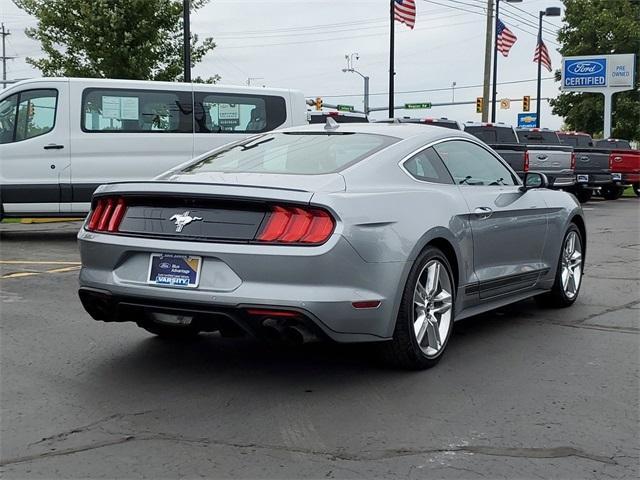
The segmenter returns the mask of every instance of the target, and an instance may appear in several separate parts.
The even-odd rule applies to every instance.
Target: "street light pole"
[[[356,60],[360,59],[358,53],[353,53],[349,55],[344,55],[347,62],[347,68],[342,69],[343,72],[348,72],[355,73],[359,75],[363,78],[364,84],[364,111],[367,116],[369,113],[369,82],[370,78],[353,68],[354,61],[353,56]]]
[[[455,103],[455,88],[457,84],[455,81],[453,82],[452,83],[452,103]]]
[[[191,63],[190,40],[190,0],[183,0],[183,40],[184,82],[191,83]]]
[[[542,25],[544,16],[560,16],[561,12],[560,7],[549,7],[544,10],[539,12],[538,41],[537,48],[538,53],[537,70],[537,84],[536,107],[536,128],[540,128],[541,110],[541,69],[542,47]]]

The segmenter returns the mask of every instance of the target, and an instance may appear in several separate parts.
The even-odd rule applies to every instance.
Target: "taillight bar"
[[[577,153],[573,152],[571,154],[571,164],[570,168],[573,170],[575,170],[576,166],[576,154]]]
[[[527,151],[525,151],[524,156],[524,172],[527,172],[529,169],[529,152]]]
[[[101,197],[97,199],[95,207],[90,213],[88,221],[85,228],[90,231],[114,233],[118,231],[121,222],[125,214],[127,207],[124,198],[110,197]]]
[[[285,206],[278,205],[272,207],[262,228],[256,236],[256,241],[261,242],[281,244],[321,244],[327,241],[335,229],[335,220],[327,211],[316,208]]]

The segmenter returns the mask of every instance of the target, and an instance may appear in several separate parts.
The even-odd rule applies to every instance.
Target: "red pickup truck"
[[[596,147],[601,148],[606,148],[610,150],[610,162],[613,180],[621,182],[617,189],[617,195],[620,196],[626,187],[632,186],[636,195],[640,197],[640,150],[631,149],[630,141],[610,138],[596,141]]]

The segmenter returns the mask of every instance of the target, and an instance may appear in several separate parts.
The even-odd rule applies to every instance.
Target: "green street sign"
[[[431,102],[426,102],[424,103],[406,103],[404,106],[405,109],[429,109],[433,106]]]
[[[348,112],[352,112],[354,111],[354,107],[350,105],[337,105],[337,110],[340,111]]]

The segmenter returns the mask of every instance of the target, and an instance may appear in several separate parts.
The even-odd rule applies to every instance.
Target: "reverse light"
[[[262,242],[290,244],[294,243],[311,244],[320,244],[326,242],[333,232],[335,226],[335,222],[332,216],[324,210],[312,208],[296,207],[273,206],[263,227],[256,237],[257,241]]]
[[[96,205],[91,213],[87,224],[86,229],[90,231],[105,232],[117,232],[120,224],[126,211],[126,203],[123,198],[107,197],[97,199]]]

